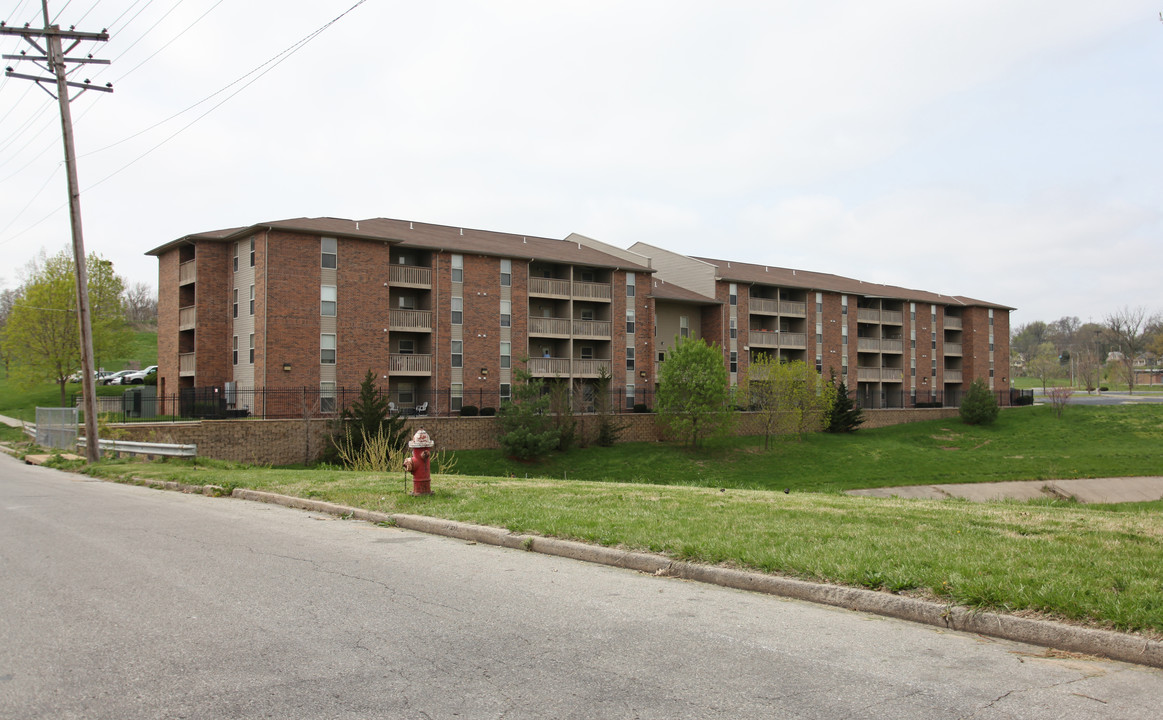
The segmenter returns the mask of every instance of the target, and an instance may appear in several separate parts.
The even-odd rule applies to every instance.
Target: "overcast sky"
[[[302,216],[384,217],[558,238],[576,232],[625,248],[639,240],[684,253],[824,272],[1014,305],[1013,324],[1071,315],[1094,321],[1125,305],[1163,310],[1159,289],[1163,260],[1163,22],[1163,0],[978,0],[972,3],[890,0],[659,2],[483,2],[309,0],[49,0],[59,25],[112,33],[108,43],[87,43],[74,52],[112,60],[112,66],[78,69],[76,77],[114,83],[114,94],[87,92],[73,101],[86,248],[110,259],[129,280],[157,283],[157,260],[142,253],[185,234]],[[54,253],[69,246],[66,180],[56,103],[28,81],[3,78],[0,92],[0,285],[14,287],[23,266],[42,248]],[[0,0],[7,25],[42,24],[39,0]],[[30,49],[17,37],[1,37],[4,54]],[[31,62],[5,61],[19,72],[37,74]],[[296,44],[343,14],[306,44]]]

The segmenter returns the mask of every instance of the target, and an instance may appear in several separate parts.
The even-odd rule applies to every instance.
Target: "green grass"
[[[850,435],[814,434],[800,442],[788,437],[776,438],[773,450],[764,453],[762,438],[733,438],[699,451],[665,444],[635,443],[572,450],[538,463],[520,463],[494,450],[458,451],[458,468],[463,474],[692,485],[717,488],[813,491],[830,491],[917,484],[1154,475],[1163,473],[1163,405],[1079,407],[1069,407],[1059,420],[1048,406],[1005,409],[991,426],[966,426],[958,418],[862,430]]]
[[[1031,612],[1098,626],[1163,635],[1163,502],[1107,508],[1060,502],[984,503],[864,498],[843,495],[618,483],[453,476],[435,476],[433,497],[409,497],[402,474],[372,475],[329,469],[267,469],[217,463],[105,461],[91,471],[103,477],[173,479],[181,482],[254,488],[388,512],[414,513],[611,546],[662,553],[677,559],[747,568],[801,578],[877,589],[1005,612]]]

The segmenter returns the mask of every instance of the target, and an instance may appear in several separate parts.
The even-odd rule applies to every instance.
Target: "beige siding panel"
[[[716,271],[715,266],[677,253],[644,243],[636,243],[629,249],[633,252],[648,257],[657,277],[668,282],[712,298],[715,297],[716,289],[715,283]]]

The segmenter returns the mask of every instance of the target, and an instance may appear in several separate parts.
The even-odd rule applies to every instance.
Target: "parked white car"
[[[123,384],[123,378],[128,375],[132,374],[135,371],[129,370],[122,370],[110,374],[100,380],[101,385],[118,385]]]
[[[124,385],[137,384],[143,384],[146,377],[149,374],[156,371],[158,366],[152,365],[142,370],[132,372],[122,377],[120,384]]]

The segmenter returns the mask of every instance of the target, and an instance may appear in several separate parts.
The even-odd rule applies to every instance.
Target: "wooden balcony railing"
[[[749,300],[749,311],[753,313],[774,314],[778,314],[778,301],[772,299],[756,297],[751,297]]]
[[[528,369],[531,374],[536,377],[598,377],[603,369],[608,373],[611,367],[610,360],[606,359],[554,358],[531,358],[528,362]]]
[[[571,325],[569,318],[560,318],[530,317],[528,321],[529,335],[547,335],[567,337],[570,335]]]
[[[758,330],[751,330],[748,336],[751,347],[795,349],[806,349],[806,334],[793,332],[775,332]]]
[[[612,288],[611,284],[605,283],[579,282],[573,282],[573,297],[577,299],[590,300],[610,300],[612,297]]]
[[[390,326],[392,330],[430,332],[433,328],[431,311],[413,310],[397,310],[390,310]]]
[[[888,324],[903,324],[903,312],[899,311],[883,310],[881,312],[881,322]]]
[[[183,285],[196,282],[197,278],[197,272],[196,261],[191,260],[179,264],[179,285]]]
[[[179,355],[179,376],[191,376],[195,375],[196,369],[196,362],[195,353],[183,353]]]
[[[196,306],[187,306],[179,309],[179,331],[196,329]]]
[[[402,286],[418,288],[431,288],[431,269],[426,267],[403,265],[390,265],[389,276],[389,284],[396,286]]]
[[[594,339],[609,339],[612,337],[611,332],[611,322],[607,321],[574,320],[572,324],[573,336]]]
[[[946,369],[944,372],[944,383],[959,383],[963,382],[963,375],[961,370],[954,370]]]
[[[530,277],[528,283],[528,291],[530,295],[536,295],[566,298],[570,298],[570,281],[552,278]]]
[[[947,330],[961,330],[963,326],[962,319],[958,317],[949,316],[947,315],[944,319],[944,328]]]
[[[959,356],[963,354],[963,347],[961,343],[954,343],[946,342],[943,346],[945,356],[946,355],[950,355]]]
[[[867,308],[858,308],[857,314],[857,318],[859,322],[879,323],[881,318],[880,310]]]
[[[389,373],[399,375],[432,375],[432,355],[402,354],[390,354],[389,359]]]
[[[603,370],[609,375],[611,365],[609,359],[573,359],[573,373],[574,377],[585,377],[589,378],[598,377]]]

